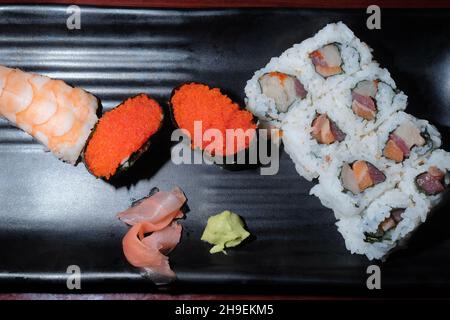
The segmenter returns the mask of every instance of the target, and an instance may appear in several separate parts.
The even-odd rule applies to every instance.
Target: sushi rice
[[[419,224],[425,221],[429,212],[442,198],[450,182],[450,154],[441,149],[441,136],[437,129],[426,120],[418,119],[404,112],[409,99],[396,85],[388,70],[379,66],[372,56],[371,49],[357,38],[345,24],[338,22],[326,26],[315,35],[288,49],[254,74],[245,87],[247,109],[256,115],[262,124],[281,128],[285,149],[292,159],[299,174],[309,181],[318,178],[318,183],[311,189],[310,194],[317,196],[324,206],[332,209],[336,218],[338,230],[344,237],[347,249],[353,253],[364,254],[370,259],[380,259],[409,237]],[[294,76],[307,93],[300,99],[293,99],[292,88],[289,103],[280,108],[280,96],[287,98],[287,86],[275,81],[276,86],[266,87],[271,73],[289,80],[292,87]]]
[[[387,120],[394,113],[400,110],[404,110],[407,105],[407,96],[402,92],[397,89],[394,81],[387,70],[379,67],[375,62],[363,69],[336,86],[333,95],[336,101],[336,115],[340,116],[342,120],[346,120],[347,125],[355,132],[355,135],[363,136],[370,133]],[[356,114],[352,109],[352,90],[363,81],[377,81],[377,91],[374,97],[377,109],[375,119],[371,120],[364,119]]]
[[[407,167],[422,160],[430,155],[433,150],[438,149],[441,145],[441,136],[438,130],[426,120],[416,118],[413,116],[402,111],[399,111],[391,116],[375,131],[364,137],[358,147],[367,152],[374,155],[375,158],[390,163],[395,163],[395,161],[386,157],[384,153],[385,148],[391,134],[395,130],[402,124],[411,124],[418,129],[425,142],[424,146],[414,146],[410,151],[410,155],[402,161],[403,165]]]
[[[286,62],[296,75],[301,74],[307,87],[314,98],[319,97],[333,89],[341,82],[357,72],[365,68],[368,64],[372,62],[372,55],[371,50],[368,45],[360,41],[348,27],[342,22],[327,25],[312,37],[307,39],[287,50],[281,55],[281,59]],[[317,73],[310,57],[311,52],[329,44],[333,44],[337,46],[342,60],[342,72],[333,76],[325,77]]]
[[[361,154],[357,155],[350,151],[345,153],[338,154],[332,161],[328,168],[319,178],[319,182],[310,190],[310,194],[317,196],[323,205],[333,210],[336,218],[338,218],[355,215],[359,215],[369,204],[387,191],[393,189],[400,180],[401,176],[400,172],[401,168],[399,165],[387,166],[382,162],[378,161],[366,154]],[[344,164],[349,164],[359,160],[363,160],[373,165],[384,174],[385,180],[366,189],[359,193],[355,194],[345,188],[342,181],[341,172]]]
[[[288,112],[282,125],[283,131],[283,139],[286,151],[294,161],[296,169],[300,175],[310,181],[318,177],[326,171],[335,155],[348,152],[350,142],[352,138],[351,132],[343,130],[345,138],[342,142],[336,141],[330,144],[323,144],[318,142],[312,135],[312,124],[315,118],[319,114],[326,114],[330,119],[334,121],[339,128],[349,128],[341,118],[334,118],[335,115],[333,106],[334,102],[331,96],[326,96],[311,104],[309,100],[298,104]]]
[[[266,121],[279,129],[281,122],[285,116],[285,112],[280,112],[274,99],[263,94],[259,79],[264,75],[273,72],[279,72],[294,76],[304,85],[302,74],[294,74],[292,68],[290,68],[286,60],[279,58],[272,58],[270,62],[263,68],[255,72],[254,76],[247,83],[245,88],[246,98],[245,97],[246,104],[246,108],[262,121]],[[290,107],[294,106],[301,99],[297,99]],[[310,99],[310,94],[307,92],[307,98]]]
[[[268,121],[276,127],[280,127],[281,123],[285,116],[285,112],[279,111],[273,98],[266,96],[263,92],[259,81],[263,75],[272,72],[281,72],[297,78],[306,90],[307,94],[311,99],[315,99],[319,98],[349,76],[362,69],[372,61],[372,56],[370,48],[359,40],[347,26],[341,22],[330,24],[321,30],[313,37],[293,46],[278,57],[272,58],[266,66],[255,72],[253,76],[247,83],[245,88],[246,100],[246,108],[261,120]],[[317,73],[311,60],[309,54],[328,44],[332,44],[337,47],[342,61],[342,72],[333,76],[325,77]]]
[[[370,204],[367,209],[362,212],[361,215],[357,215],[340,219],[336,224],[345,241],[346,248],[352,253],[362,254],[366,255],[369,260],[376,259],[381,259],[398,245],[402,245],[411,235],[413,230],[426,220],[427,215],[429,211],[426,202],[416,194],[409,194],[402,192],[398,189],[394,189],[387,192]],[[385,232],[380,234],[380,225],[390,217],[392,211],[400,208],[405,209],[401,214],[401,221],[394,227]]]
[[[405,193],[414,194],[416,193],[427,202],[430,209],[442,200],[444,192],[430,195],[425,193],[423,190],[418,187],[417,180],[418,176],[428,171],[432,167],[436,167],[444,174],[443,181],[444,186],[447,187],[450,183],[450,153],[440,149],[439,149],[432,152],[429,158],[424,158],[410,166],[404,168],[403,173],[403,177],[399,184],[399,188]]]

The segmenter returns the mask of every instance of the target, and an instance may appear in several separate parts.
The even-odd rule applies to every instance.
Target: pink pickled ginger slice
[[[165,255],[172,251],[179,242],[181,237],[182,227],[177,222],[173,222],[161,230],[153,232],[151,235],[145,237],[144,225],[140,223],[135,224],[128,232],[123,239],[123,249],[125,256],[130,264],[139,268],[143,268],[145,275],[151,279],[156,284],[164,284],[173,281],[176,277],[175,273],[171,270],[168,257]]]
[[[181,189],[177,187],[170,192],[164,191],[160,191],[140,201],[135,205],[117,215],[120,220],[132,226],[125,236],[122,241],[124,254],[129,263],[134,266],[143,269],[145,276],[149,278],[156,284],[165,284],[173,281],[176,277],[175,273],[171,270],[168,257],[166,255],[170,253],[180,241],[182,229],[181,225],[172,220],[183,217],[181,209],[187,199]]]
[[[146,232],[156,231],[161,229],[168,225],[173,219],[182,217],[182,213],[180,209],[186,201],[186,198],[182,190],[178,186],[169,192],[165,191],[160,191],[149,197],[141,201],[137,204],[122,212],[117,215],[120,220],[130,225],[134,225],[140,222],[146,222],[147,228]]]

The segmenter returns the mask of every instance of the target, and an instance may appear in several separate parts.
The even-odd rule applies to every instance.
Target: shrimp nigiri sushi
[[[0,66],[0,115],[4,117],[42,143],[60,159],[71,164],[75,164],[79,158],[92,129],[98,120],[97,115],[98,101],[96,97],[80,88],[71,87],[61,80],[55,80],[45,76],[26,72],[16,69]]]

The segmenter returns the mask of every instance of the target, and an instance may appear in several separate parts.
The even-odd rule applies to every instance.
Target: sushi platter
[[[365,9],[164,9],[79,7],[77,27],[69,27],[70,12],[58,5],[0,5],[0,243],[0,290],[69,292],[126,291],[210,292],[215,293],[241,292],[332,294],[448,295],[450,291],[450,71],[449,10],[382,10],[381,29],[368,28]],[[381,274],[381,290],[370,290],[367,280],[374,265]],[[69,284],[75,272],[78,280],[75,286]]]

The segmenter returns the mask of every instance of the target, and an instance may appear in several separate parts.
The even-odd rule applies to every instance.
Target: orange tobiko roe
[[[195,141],[194,126],[194,121],[201,121],[201,138],[207,129],[218,129],[222,134],[222,139],[223,143],[215,143],[213,155],[232,155],[243,149],[247,149],[255,133],[256,125],[253,120],[253,116],[250,112],[243,110],[227,96],[221,93],[220,89],[216,88],[211,88],[206,85],[197,83],[191,83],[183,85],[175,91],[171,99],[171,103],[174,117],[178,127],[186,131],[192,141],[192,147],[204,150],[214,142],[202,138],[201,141]],[[247,136],[241,135],[235,135],[233,141],[226,141],[226,129],[241,129],[245,132],[252,133]],[[238,137],[243,137],[244,141],[237,141]]]
[[[90,172],[96,176],[108,179],[115,174],[120,165],[134,153],[140,150],[147,142],[152,135],[157,132],[162,123],[163,115],[162,109],[158,103],[144,94],[141,94],[124,101],[117,107],[106,113],[100,118],[88,143],[84,156],[85,162]]]
[[[285,83],[283,82],[289,77],[285,74],[280,72],[278,72],[274,71],[276,72],[271,72],[268,74],[272,77],[277,77],[281,83]]]

